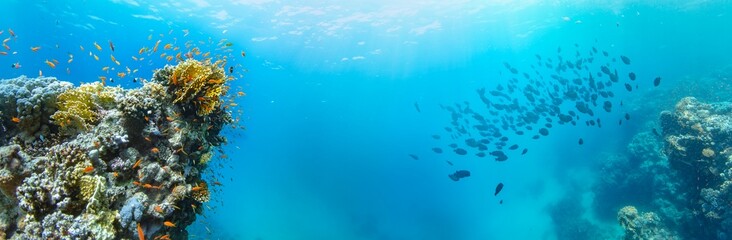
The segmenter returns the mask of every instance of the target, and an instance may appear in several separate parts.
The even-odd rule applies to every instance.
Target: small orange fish
[[[109,45],[112,52],[113,51],[114,53],[115,48],[113,43],[110,39],[109,41]]]
[[[144,47],[140,48],[140,50],[138,52],[138,54],[143,54],[144,50],[145,52],[145,47]]]
[[[244,57],[246,56],[245,50],[244,52],[242,49],[241,54],[241,56]]]
[[[140,223],[138,221],[137,226],[137,228],[139,240],[145,240],[145,235],[142,228]]]
[[[13,30],[9,28],[8,31],[11,36],[14,37],[16,36],[14,31]]]
[[[46,60],[45,61],[45,62],[49,67],[53,68],[57,67],[56,66],[53,62]]]
[[[102,50],[101,46],[96,43],[98,42],[94,42],[94,45],[97,50],[101,51]]]
[[[110,57],[112,61],[112,62],[116,62],[117,61],[115,57],[111,54],[110,53]]]
[[[114,176],[115,178],[119,176],[118,172],[115,171],[111,174],[113,174],[113,178]]]
[[[67,62],[67,63],[71,63],[73,60],[73,58],[70,58]]]
[[[160,205],[156,205],[154,208],[155,211],[159,213],[163,213],[163,210],[161,206]]]
[[[172,117],[168,116],[166,118],[167,121],[172,122],[174,119]]]
[[[149,137],[145,137],[144,139],[149,142],[151,142],[151,139]]]
[[[134,169],[138,167],[139,167],[139,166],[141,162],[142,158],[138,159],[132,167],[132,169]]]
[[[172,61],[173,60],[173,56],[169,56],[165,59],[168,61]]]
[[[12,116],[11,121],[15,123],[19,123],[20,121],[21,120],[17,117],[13,117]]]
[[[246,95],[243,91],[239,91],[238,93],[237,91],[238,96],[241,96],[239,97],[244,96]]]
[[[34,52],[36,52],[42,48],[40,46],[37,46],[29,48]]]
[[[2,51],[0,51],[0,55],[6,55],[9,53]]]
[[[89,166],[87,167],[82,171],[85,173],[89,173],[93,171],[94,169],[94,167],[93,166]]]
[[[85,51],[84,47],[81,45],[79,46],[81,51]]]
[[[138,61],[138,58],[134,56],[132,56],[132,59],[136,61]]]
[[[172,48],[172,44],[168,43],[169,44],[164,45],[164,49],[166,50],[170,50]]]
[[[157,153],[155,154],[159,153],[159,149],[157,147],[153,147],[151,150],[152,153]]]
[[[94,54],[93,56],[96,61],[100,60],[99,59],[99,57],[98,56]]]
[[[118,72],[117,75],[118,77],[123,78],[126,76],[126,73],[122,72]]]
[[[102,71],[107,71],[110,69],[108,68],[110,67],[106,66],[102,68]]]
[[[167,227],[174,227],[177,226],[173,223],[169,221],[165,221],[163,224]]]
[[[156,52],[158,47],[161,42],[161,40],[158,40],[155,44],[153,48],[153,52]]]
[[[99,76],[99,80],[101,81],[103,86],[106,86],[106,82],[107,78],[104,76]]]

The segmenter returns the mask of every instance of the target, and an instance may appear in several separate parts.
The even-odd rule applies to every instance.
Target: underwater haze
[[[732,211],[726,211],[732,197],[732,166],[727,159],[732,155],[731,112],[724,102],[732,100],[732,4],[726,1],[348,1],[195,0],[28,1],[6,0],[0,10],[0,39],[8,39],[0,57],[0,79],[43,75],[78,84],[105,81],[106,85],[134,89],[153,77],[153,71],[186,59],[185,41],[199,42],[200,53],[189,58],[202,59],[205,52],[228,61],[224,72],[232,77],[230,94],[242,93],[228,104],[238,127],[228,127],[221,133],[229,140],[212,161],[204,180],[219,183],[193,224],[187,227],[189,239],[570,239],[732,239]],[[172,48],[181,47],[177,57]]]

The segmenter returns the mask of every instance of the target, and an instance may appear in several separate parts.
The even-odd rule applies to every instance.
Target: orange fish
[[[109,40],[109,44],[111,51],[113,51],[114,53],[115,48],[111,40]]]
[[[142,54],[145,50],[144,46],[143,48],[141,48],[138,52],[138,54]]]
[[[164,45],[164,49],[166,50],[170,50],[172,48],[172,44],[168,43],[169,44]]]
[[[174,227],[177,226],[173,223],[169,221],[165,221],[163,224],[168,227]]]
[[[97,50],[101,51],[102,50],[101,46],[96,43],[98,42],[94,42],[94,45]]]
[[[106,86],[106,82],[107,78],[104,76],[99,76],[99,80],[101,81],[103,86]]]
[[[31,47],[30,49],[34,52],[36,52],[42,48],[39,46],[35,46],[37,47]]]
[[[152,153],[159,153],[159,149],[157,147],[153,147],[151,150]]]
[[[237,91],[238,96],[241,96],[239,97],[244,96],[246,95],[243,91],[239,91],[238,93]]]
[[[123,78],[127,75],[123,72],[118,72],[117,75],[118,77]]]
[[[155,44],[153,48],[153,52],[156,52],[158,47],[161,42],[161,40],[158,40]]]
[[[16,36],[14,31],[13,30],[9,28],[8,31],[11,36],[14,37]]]
[[[169,56],[165,59],[167,59],[167,61],[169,61],[173,60],[173,56]]]
[[[13,117],[12,116],[11,121],[15,123],[19,123],[20,121],[21,120],[17,117]]]
[[[7,55],[7,52],[1,51],[0,50],[0,55]]]
[[[134,169],[140,165],[142,158],[141,158],[139,159],[138,159],[132,167],[132,169]]]
[[[82,171],[85,173],[89,173],[93,171],[94,169],[94,167],[93,166],[89,166],[87,167]]]
[[[138,221],[137,226],[137,228],[139,240],[145,240],[145,235],[142,228],[140,223]]]
[[[100,60],[99,59],[99,57],[98,56],[94,54],[93,56],[96,61]]]
[[[110,67],[106,66],[102,68],[102,71],[107,71],[110,69],[108,68]]]
[[[115,57],[111,54],[110,53],[110,57],[112,61],[112,62],[116,62],[117,61]]]
[[[132,56],[132,59],[136,61],[138,61],[138,58],[134,56]]]

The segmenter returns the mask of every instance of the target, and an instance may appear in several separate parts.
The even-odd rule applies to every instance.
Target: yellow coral
[[[201,155],[199,163],[202,165],[205,165],[211,160],[212,156],[211,152],[207,152]]]
[[[98,119],[98,115],[96,111],[97,107],[112,106],[115,102],[115,93],[121,89],[117,88],[105,87],[100,83],[92,83],[90,84],[84,84],[76,88],[69,89],[60,94],[57,98],[58,111],[51,116],[55,123],[60,126],[63,130],[86,130]]]
[[[198,107],[196,112],[200,116],[204,116],[209,114],[215,110],[220,104],[220,96],[226,93],[224,85],[226,81],[223,68],[216,63],[212,64],[208,63],[203,63],[193,59],[189,59],[175,66],[172,74],[169,79],[170,86],[175,86],[174,92],[175,96],[174,103],[191,103]]]
[[[713,158],[715,155],[715,151],[710,148],[706,148],[702,150],[702,155],[705,157],[709,158]]]
[[[104,192],[106,187],[103,181],[105,179],[100,176],[95,176],[85,175],[81,177],[79,184],[80,193],[83,200],[88,201],[94,197],[95,193],[100,192]]]

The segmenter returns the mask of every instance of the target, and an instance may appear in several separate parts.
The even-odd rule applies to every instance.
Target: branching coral
[[[169,79],[169,85],[175,87],[174,94],[175,96],[174,103],[192,103],[198,107],[196,112],[200,116],[208,115],[220,105],[220,98],[226,91],[224,85],[226,81],[223,68],[217,64],[203,63],[194,59],[189,59],[175,66]]]
[[[90,126],[98,120],[98,116],[97,109],[103,107],[113,106],[115,102],[115,92],[120,89],[105,87],[100,83],[82,84],[77,88],[68,89],[59,95],[57,101],[58,111],[51,116],[55,124],[60,126],[64,131],[73,133],[76,130],[88,130]]]

